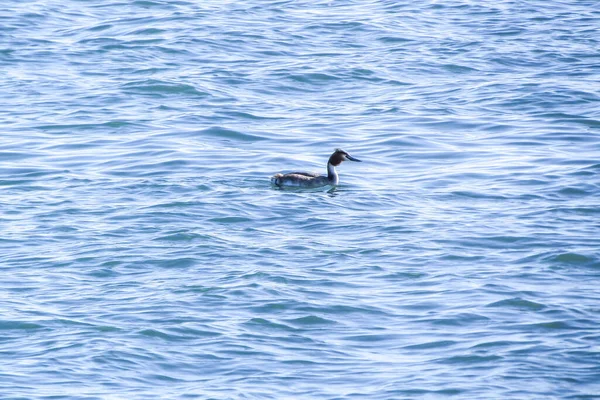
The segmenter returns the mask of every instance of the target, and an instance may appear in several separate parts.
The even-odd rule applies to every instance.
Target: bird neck
[[[332,183],[330,184],[337,185],[339,182],[339,177],[337,172],[334,166],[330,163],[328,163],[327,168],[328,176],[328,180]]]

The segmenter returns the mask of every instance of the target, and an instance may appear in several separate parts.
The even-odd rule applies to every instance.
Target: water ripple
[[[381,399],[454,396],[469,398],[593,398],[600,391],[597,346],[599,241],[599,165],[598,15],[594,2],[408,3],[389,1],[347,1],[205,2],[145,0],[14,2],[0,7],[3,125],[0,159],[0,263],[4,269],[0,351],[6,356],[0,370],[1,398],[108,398],[118,393],[130,397]],[[326,171],[326,159],[339,146],[364,160],[339,166],[341,185],[333,190],[275,190],[268,179],[275,172],[298,170]]]

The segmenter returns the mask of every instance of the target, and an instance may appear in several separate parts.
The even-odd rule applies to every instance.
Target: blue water
[[[600,399],[600,10],[597,1],[305,1],[201,1],[32,0],[3,2],[0,6],[0,399],[149,399],[382,399],[417,398]],[[268,183],[273,173],[297,170],[325,171],[325,161],[337,146],[364,161],[342,164],[338,189],[279,190]]]

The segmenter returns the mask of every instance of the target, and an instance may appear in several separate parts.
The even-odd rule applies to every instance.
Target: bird
[[[339,176],[335,167],[340,165],[344,161],[362,162],[362,161],[352,156],[344,150],[337,148],[329,158],[327,165],[327,175],[321,175],[317,173],[309,172],[295,172],[284,174],[278,173],[271,177],[271,183],[276,186],[281,187],[291,187],[314,188],[330,185],[335,186],[339,185]]]

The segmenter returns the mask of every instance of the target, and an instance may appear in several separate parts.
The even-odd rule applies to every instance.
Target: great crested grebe
[[[302,187],[311,188],[329,185],[335,186],[339,184],[339,177],[335,167],[340,165],[342,162],[347,160],[356,162],[360,162],[362,161],[351,156],[345,151],[341,149],[336,149],[329,159],[327,165],[327,176],[316,173],[308,172],[295,172],[284,174],[279,173],[271,177],[271,183],[279,187]]]

